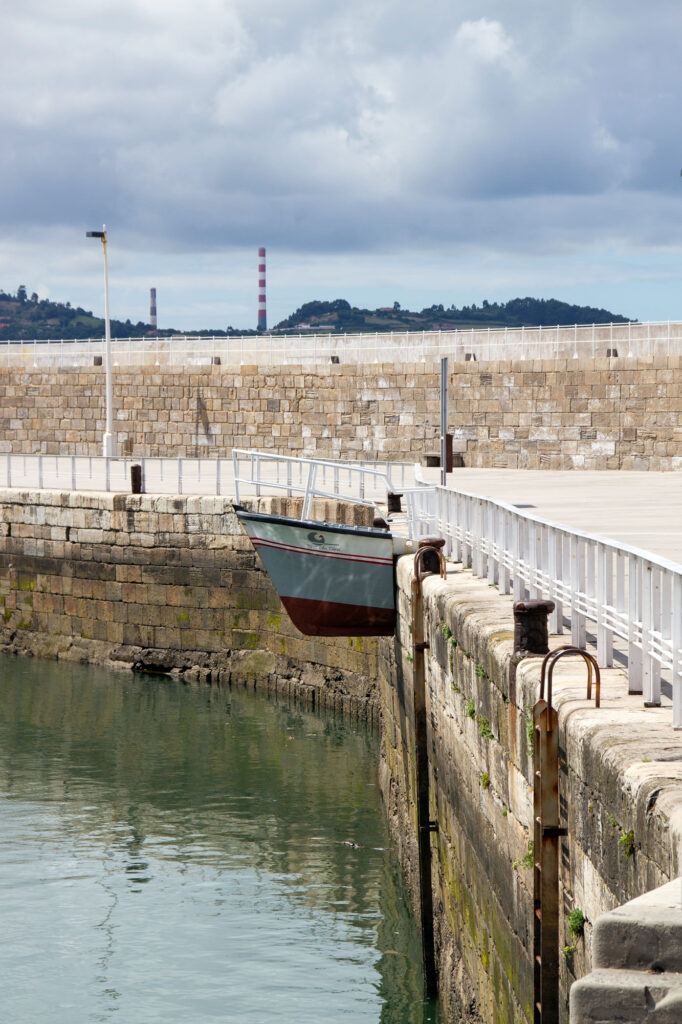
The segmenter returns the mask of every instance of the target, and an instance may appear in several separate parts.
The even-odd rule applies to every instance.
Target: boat
[[[337,524],[248,511],[239,505],[234,505],[235,511],[261,559],[286,610],[295,626],[306,636],[384,636],[394,634],[396,619],[394,556],[405,552],[411,545],[406,538],[392,535],[388,527]]]

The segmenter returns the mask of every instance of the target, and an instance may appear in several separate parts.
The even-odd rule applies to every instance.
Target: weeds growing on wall
[[[618,841],[623,855],[625,859],[628,859],[634,855],[634,833],[632,829],[623,833]]]
[[[571,935],[577,937],[582,936],[584,932],[585,918],[581,909],[576,908],[568,914],[567,920],[568,930]]]
[[[477,715],[477,721],[479,725],[479,734],[486,739],[493,739],[494,735],[490,727],[487,716]]]

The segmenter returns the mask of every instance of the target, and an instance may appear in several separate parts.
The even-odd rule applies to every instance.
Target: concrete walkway
[[[529,512],[564,525],[609,538],[619,543],[630,545],[682,564],[682,472],[582,471],[506,470],[461,468],[448,475],[448,486],[527,508]],[[440,482],[440,469],[421,471],[429,481]]]

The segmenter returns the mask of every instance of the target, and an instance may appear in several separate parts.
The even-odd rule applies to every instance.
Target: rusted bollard
[[[539,599],[516,602],[513,607],[514,615],[514,655],[545,655],[549,652],[548,636],[548,615],[554,611],[555,603],[550,600]]]
[[[388,514],[397,513],[402,513],[402,508],[401,503],[402,493],[388,492],[387,497],[387,510]]]
[[[142,493],[142,466],[139,464],[134,464],[130,466],[131,488],[131,493],[136,494]]]

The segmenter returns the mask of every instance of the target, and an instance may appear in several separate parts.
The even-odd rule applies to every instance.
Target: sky
[[[3,58],[0,64],[0,288],[14,293],[20,284],[43,296],[103,313],[101,246],[84,232],[108,227],[111,316],[147,321],[150,286],[156,286],[160,328],[255,328],[257,315],[257,248],[267,246],[268,320],[271,326],[308,300],[345,298],[358,307],[464,305],[530,295],[601,307],[641,320],[682,319],[682,143],[680,136],[682,4],[668,0],[421,0],[148,0],[5,0],[0,17]]]

